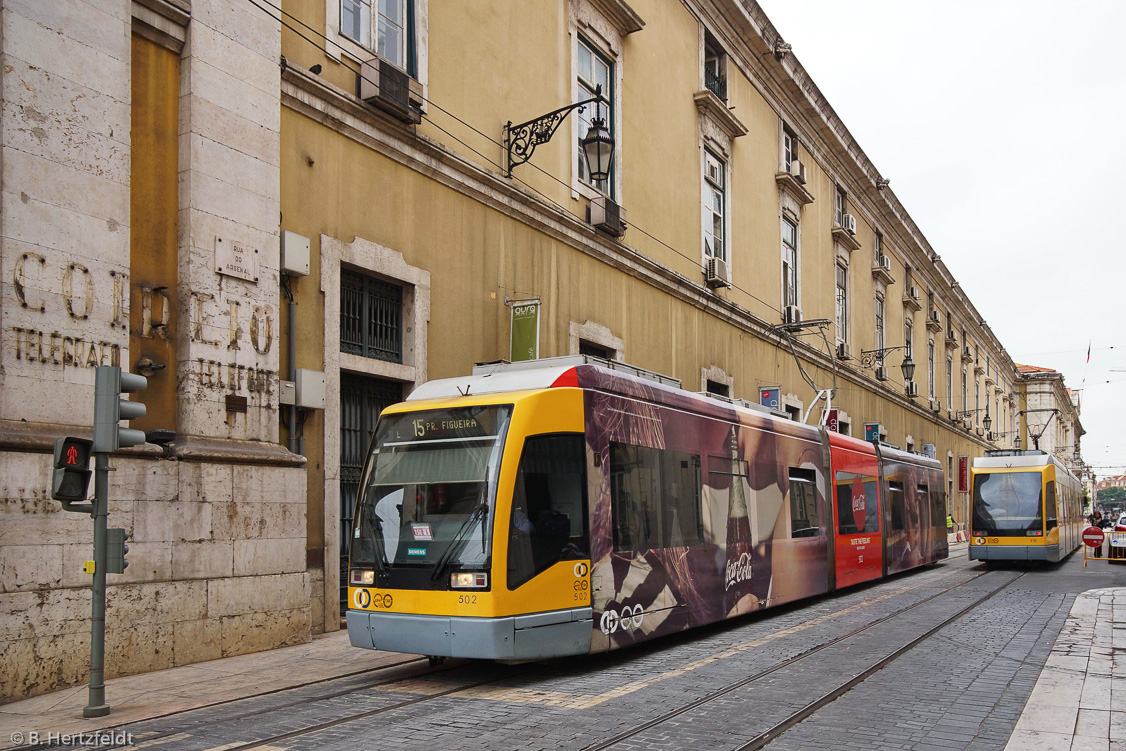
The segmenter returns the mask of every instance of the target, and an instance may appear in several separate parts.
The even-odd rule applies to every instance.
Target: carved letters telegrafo
[[[81,263],[68,261],[53,270],[44,255],[25,251],[13,266],[12,286],[16,302],[25,310],[56,318],[63,313],[74,322],[89,322],[96,311],[97,290],[109,291],[111,305],[110,328],[128,330],[126,299],[130,286],[128,274],[118,271],[107,271],[103,288],[96,271]],[[255,304],[246,315],[246,301],[220,300],[212,293],[189,291],[190,341],[236,352],[241,350],[245,332],[253,351],[259,356],[269,356],[273,345],[273,316],[269,307]],[[88,323],[84,331],[45,330],[28,326],[10,326],[16,361],[87,368],[103,365],[122,366],[123,342],[102,340],[90,334]],[[231,362],[196,357],[200,387],[217,390],[270,394],[277,371]],[[142,310],[140,336],[165,341],[174,340],[174,309],[166,287],[138,285]],[[227,321],[222,320],[224,303]]]

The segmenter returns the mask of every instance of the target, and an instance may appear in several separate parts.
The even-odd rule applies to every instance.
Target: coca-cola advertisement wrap
[[[731,491],[727,523],[724,583],[724,611],[727,616],[742,614],[757,608],[758,600],[753,591],[752,582],[754,572],[753,561],[753,539],[746,498],[748,490],[746,478],[740,470],[747,465],[740,460],[737,429],[733,425],[730,436],[731,478]]]
[[[826,538],[795,540],[790,537],[787,497],[790,468],[799,468],[818,477],[817,501],[822,527],[828,523],[828,503],[824,495],[823,451],[816,432],[787,424],[782,430],[767,416],[737,411],[722,402],[708,403],[708,420],[691,412],[700,410],[699,401],[685,392],[592,368],[579,368],[579,384],[586,392],[588,466],[591,470],[588,491],[592,516],[592,565],[593,651],[612,649],[648,638],[827,591]],[[693,471],[700,472],[694,489],[678,479]]]

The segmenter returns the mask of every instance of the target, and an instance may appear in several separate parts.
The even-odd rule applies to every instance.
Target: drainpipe
[[[288,293],[288,331],[287,335],[288,351],[288,367],[287,372],[291,380],[295,380],[296,370],[296,354],[295,350],[296,342],[296,304],[292,292]],[[296,453],[297,443],[296,431],[297,417],[297,411],[296,404],[291,404],[288,410],[288,433],[289,437],[288,450],[292,453]]]

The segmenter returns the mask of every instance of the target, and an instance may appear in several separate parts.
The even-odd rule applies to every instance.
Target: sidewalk
[[[1088,590],[1077,597],[1005,750],[1010,751],[1113,751],[1126,750],[1126,588]]]
[[[87,705],[88,685],[75,687],[0,706],[0,750],[21,748],[32,732],[38,732],[43,742],[49,733],[63,734],[90,733],[188,710],[311,684],[355,674],[412,658],[402,654],[358,649],[350,646],[346,630],[316,637],[310,643],[107,680],[105,694],[112,712],[106,717],[86,719],[81,710]]]

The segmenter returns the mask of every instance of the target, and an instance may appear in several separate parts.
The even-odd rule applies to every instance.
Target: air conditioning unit
[[[623,235],[626,228],[626,210],[605,196],[599,196],[592,200],[590,209],[591,219],[591,224],[597,228],[615,237],[619,237]]]
[[[807,183],[807,174],[806,167],[803,163],[796,159],[791,161],[789,171],[792,177],[794,177],[799,183],[803,185]]]
[[[878,265],[886,271],[890,271],[891,267],[891,262],[889,257],[883,254],[878,257]]]
[[[800,323],[802,319],[802,313],[799,307],[795,305],[789,305],[784,307],[784,313],[783,318],[785,323],[789,324],[794,323]]]
[[[875,371],[876,379],[879,381],[885,381],[889,380],[888,369],[883,366],[878,366]]]
[[[913,381],[909,381],[906,385],[906,395],[911,398],[916,398],[919,396],[919,392],[918,383]]]
[[[857,226],[855,217],[848,213],[844,213],[842,219],[842,225],[850,234],[855,235]]]
[[[973,351],[969,345],[966,345],[963,350],[963,357],[972,359],[973,355]]]
[[[940,323],[940,316],[938,310],[932,310],[929,315],[931,320],[936,323]]]
[[[421,117],[411,105],[412,98],[421,101],[421,93],[411,90],[419,86],[408,74],[386,60],[377,57],[362,63],[359,84],[360,98],[405,122],[416,123],[421,122]]]
[[[952,329],[947,330],[947,340],[953,342],[957,342],[957,333]]]
[[[918,289],[914,285],[909,288],[909,294],[910,298],[918,302],[920,297]]]
[[[728,264],[722,259],[715,257],[709,257],[706,261],[705,270],[706,284],[710,287],[731,287],[729,269]]]
[[[848,342],[841,341],[837,345],[837,351],[836,355],[839,360],[847,360],[851,359],[850,354],[850,348]]]
[[[987,432],[986,437],[989,442],[993,442],[996,440],[994,431],[991,431]]]
[[[938,413],[941,409],[941,402],[937,399],[931,398],[929,404],[931,411]]]

